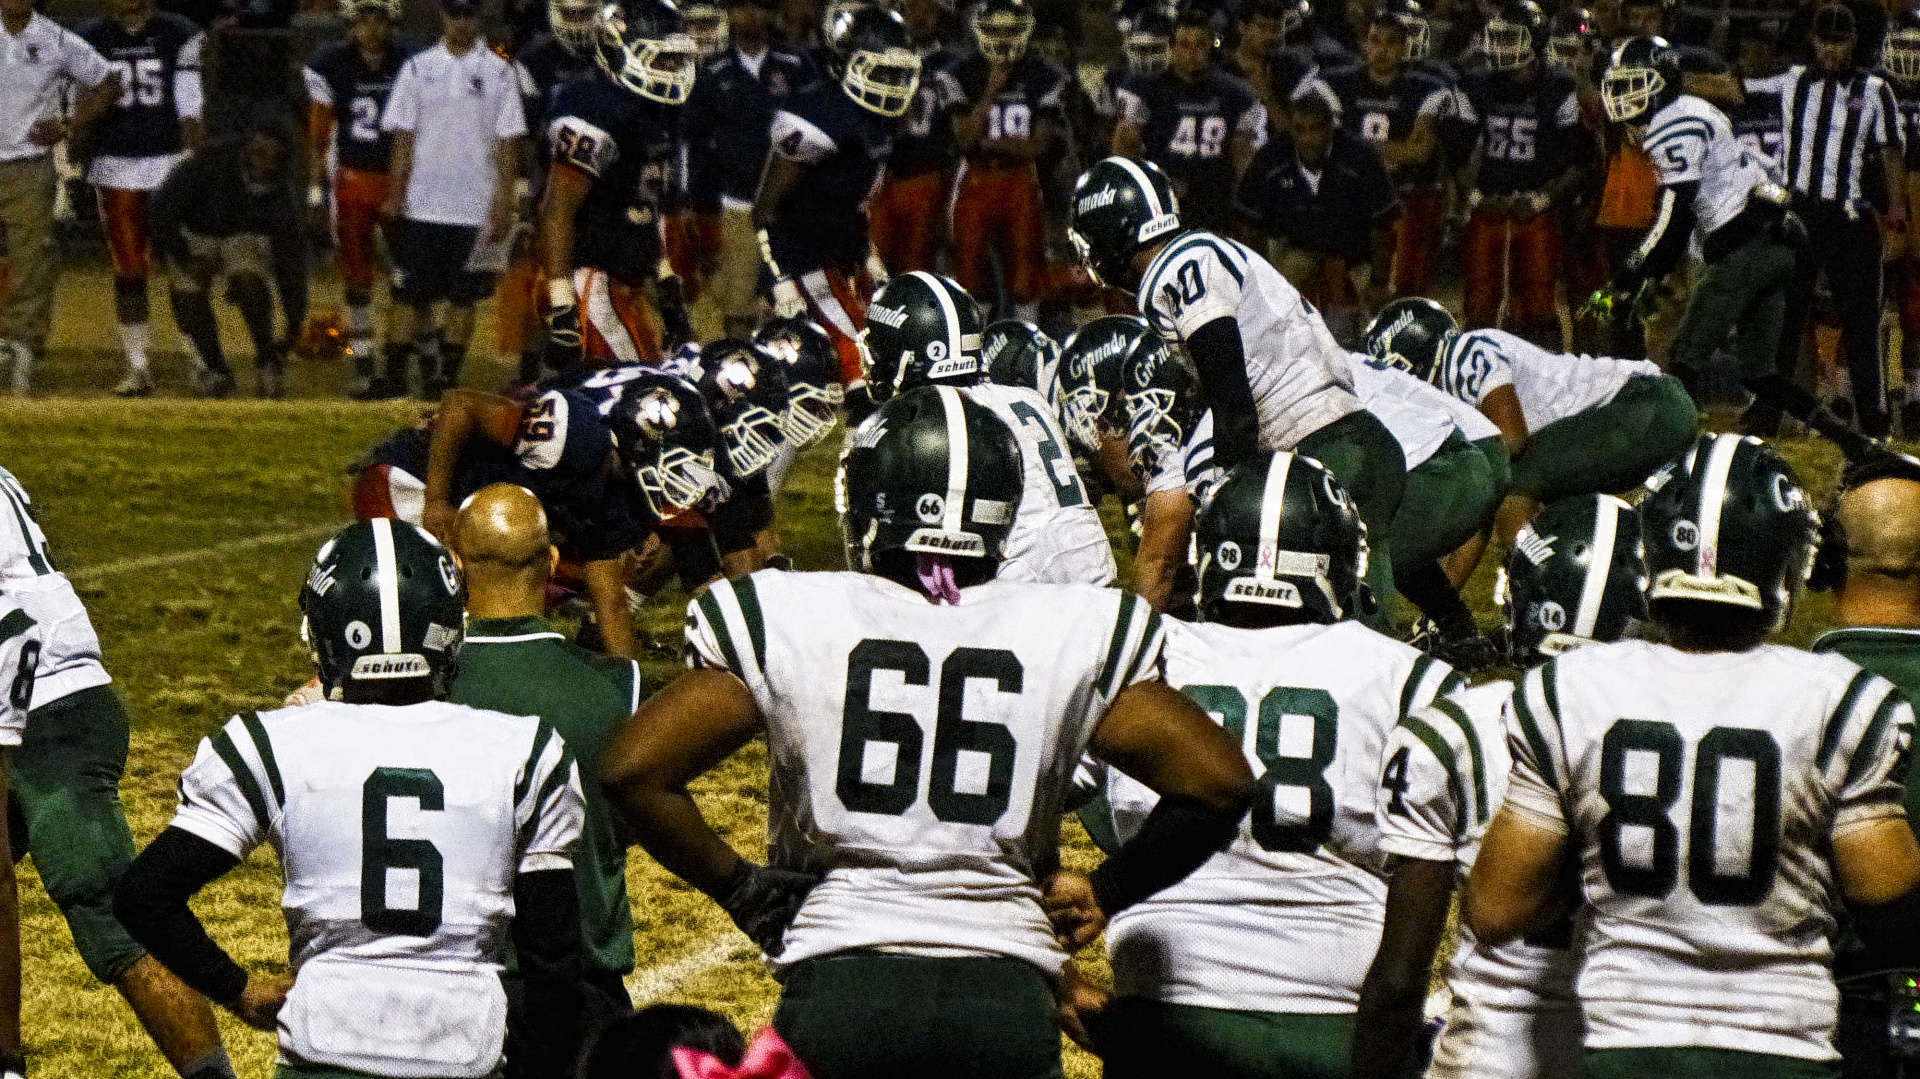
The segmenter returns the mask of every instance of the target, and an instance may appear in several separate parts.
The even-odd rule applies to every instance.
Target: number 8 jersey
[[[1738,653],[1687,653],[1647,642],[1621,642],[1573,651],[1529,673],[1513,700],[1508,729],[1515,759],[1505,807],[1536,825],[1569,833],[1592,914],[1578,987],[1587,1022],[1586,1048],[1709,1047],[1831,1062],[1837,994],[1830,970],[1835,884],[1830,839],[1873,820],[1900,816],[1913,722],[1910,706],[1890,683],[1841,658],[1769,645]]]
[[[995,581],[965,588],[958,606],[936,606],[919,592],[869,574],[761,572],[716,586],[689,606],[687,638],[694,664],[733,672],[746,685],[767,725],[770,754],[770,865],[823,873],[789,930],[776,967],[855,948],[937,957],[1014,957],[1057,976],[1065,958],[1039,905],[1038,876],[1053,866],[1071,776],[1096,724],[1122,688],[1159,677],[1162,620],[1135,596],[1111,588]]]

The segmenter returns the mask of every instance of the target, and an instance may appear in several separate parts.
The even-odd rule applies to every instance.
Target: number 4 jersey
[[[1912,731],[1912,709],[1890,683],[1841,658],[1766,645],[1741,653],[1692,654],[1645,642],[1622,642],[1577,650],[1530,672],[1514,697],[1510,740],[1515,759],[1505,808],[1540,826],[1570,833],[1592,915],[1577,989],[1585,1010],[1588,1049],[1704,1046],[1821,1061],[1837,1060],[1832,1044],[1837,995],[1830,968],[1835,887],[1831,837],[1875,820],[1900,816]]]
[[[825,874],[790,927],[777,967],[850,949],[880,949],[930,957],[1018,957],[1056,976],[1066,959],[1041,909],[1037,875],[1056,863],[1060,824],[1074,767],[1111,700],[1129,684],[1157,678],[1164,637],[1160,618],[1136,597],[1115,589],[994,581],[966,588],[958,606],[935,605],[919,592],[867,574],[761,572],[716,586],[689,607],[687,638],[694,663],[733,672],[746,684],[766,722],[771,756],[770,864]]]
[[[435,701],[405,706],[353,705],[331,702],[237,717],[203,743],[180,783],[180,806],[173,824],[242,859],[263,841],[278,851],[285,880],[283,901],[297,981],[279,1018],[282,1050],[287,1059],[380,1075],[426,1075],[467,1079],[494,1074],[504,1051],[506,1000],[499,978],[513,912],[513,883],[517,874],[570,868],[584,813],[578,770],[563,740],[544,721]]]

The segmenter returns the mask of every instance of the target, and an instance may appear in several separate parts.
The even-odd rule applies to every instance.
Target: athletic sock
[[[353,355],[356,369],[363,377],[371,374],[375,343],[372,307],[370,303],[350,304],[346,306],[348,346]]]
[[[144,373],[149,370],[150,324],[145,322],[135,323],[122,323],[117,326],[130,371]]]
[[[191,1061],[182,1067],[181,1072],[184,1079],[237,1079],[237,1074],[225,1048],[216,1048]]]

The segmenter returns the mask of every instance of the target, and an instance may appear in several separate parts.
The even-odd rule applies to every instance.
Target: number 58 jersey
[[[1004,956],[1026,960],[1056,976],[1065,958],[1040,907],[1037,876],[1053,865],[1071,776],[1098,720],[1125,686],[1156,678],[1164,637],[1160,619],[1142,600],[1120,590],[995,580],[964,589],[959,605],[935,605],[917,591],[868,574],[761,572],[716,586],[689,607],[687,637],[693,663],[737,674],[751,693],[767,726],[770,755],[770,864],[824,874],[790,927],[777,966],[863,947],[930,956]]]
[[[283,901],[297,981],[279,1018],[283,1053],[304,1062],[381,1075],[427,1075],[466,1079],[493,1074],[504,1051],[506,1000],[499,978],[513,912],[513,883],[517,874],[570,868],[584,813],[578,770],[564,742],[545,721],[434,701],[405,706],[351,705],[332,701],[238,717],[205,741],[180,781],[180,807],[172,824],[242,859],[262,841],[277,848],[285,880]]]
[[[1540,826],[1569,833],[1593,915],[1578,983],[1590,1049],[1697,1046],[1824,1061],[1838,1059],[1831,1044],[1838,997],[1830,970],[1835,878],[1830,852],[1832,837],[1875,820],[1900,817],[1913,725],[1912,709],[1890,683],[1839,657],[1768,645],[1739,653],[1693,654],[1646,642],[1619,642],[1570,652],[1531,672],[1513,698],[1509,739],[1515,757],[1505,808]]]

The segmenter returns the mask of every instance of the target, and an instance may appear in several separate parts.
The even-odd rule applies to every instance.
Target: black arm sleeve
[[[519,874],[515,879],[512,933],[520,973],[525,987],[525,1047],[532,1059],[523,1074],[549,1076],[569,1075],[578,1050],[581,997],[581,928],[574,870],[564,869]]]
[[[1637,253],[1637,264],[1630,269],[1640,280],[1658,280],[1670,273],[1686,255],[1695,223],[1694,205],[1699,185],[1697,181],[1668,186],[1664,191],[1661,214]]]
[[[1259,424],[1255,402],[1246,370],[1244,348],[1237,322],[1232,317],[1222,317],[1206,324],[1188,338],[1186,345],[1202,384],[1203,394],[1214,415],[1214,460],[1224,469],[1256,456],[1259,450]]]
[[[1140,830],[1091,874],[1091,883],[1103,911],[1110,916],[1185,879],[1232,839],[1247,808],[1243,802],[1230,811],[1213,810],[1193,800],[1176,797],[1163,797],[1142,824]]]
[[[169,827],[137,857],[114,891],[114,915],[133,938],[190,987],[213,1001],[227,1003],[240,998],[249,976],[207,933],[187,903],[203,887],[239,865],[239,858],[184,829]]]

